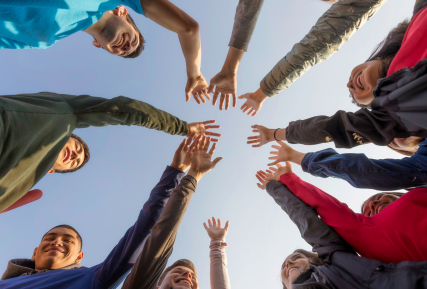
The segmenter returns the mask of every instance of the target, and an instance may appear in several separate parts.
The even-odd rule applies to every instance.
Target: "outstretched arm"
[[[206,102],[204,95],[210,100],[210,96],[207,93],[208,84],[200,71],[201,59],[201,46],[199,26],[197,22],[187,14],[172,3],[167,0],[141,0],[141,5],[147,17],[165,28],[178,34],[179,39],[186,63],[188,81],[185,89],[186,95],[186,101],[189,101],[192,93],[197,103]]]

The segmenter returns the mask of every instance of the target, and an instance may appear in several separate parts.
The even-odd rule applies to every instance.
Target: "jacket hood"
[[[4,280],[12,278],[18,277],[25,274],[35,274],[50,271],[49,269],[44,270],[40,271],[35,271],[35,262],[29,259],[13,259],[8,262],[8,265],[6,269],[0,280]],[[81,265],[79,264],[73,264],[64,267],[60,269],[76,269],[81,267]]]
[[[302,273],[296,278],[292,284],[294,289],[334,289],[334,287],[327,281],[329,280],[322,280],[323,278],[318,274],[320,273],[316,266],[310,265],[310,269],[309,269],[303,273]]]

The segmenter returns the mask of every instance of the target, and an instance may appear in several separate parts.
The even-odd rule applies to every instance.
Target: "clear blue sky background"
[[[185,103],[184,89],[186,81],[185,65],[177,36],[144,17],[131,12],[147,43],[142,56],[133,60],[116,57],[93,47],[91,37],[83,32],[72,35],[46,50],[2,50],[0,56],[2,67],[0,71],[1,94],[33,93],[43,91],[71,94],[86,94],[110,98],[121,95],[144,101],[190,122],[216,119],[221,126],[222,137],[215,154],[224,158],[216,168],[202,179],[180,227],[170,263],[180,258],[188,258],[196,264],[201,288],[209,288],[209,239],[201,223],[212,216],[231,221],[227,242],[228,266],[232,288],[281,288],[280,267],[285,257],[297,248],[310,248],[300,237],[296,227],[267,193],[256,186],[255,171],[266,168],[270,145],[255,149],[246,144],[246,139],[251,133],[250,124],[261,124],[272,128],[286,127],[290,121],[321,114],[330,115],[340,109],[350,111],[358,109],[350,102],[346,85],[351,69],[365,60],[373,49],[397,23],[411,16],[414,0],[389,0],[371,20],[360,29],[331,59],[313,68],[289,88],[266,102],[260,113],[254,117],[245,116],[238,108],[223,112],[209,104],[198,105],[193,99]],[[0,216],[0,272],[4,271],[10,258],[30,258],[42,235],[53,226],[64,223],[74,226],[83,235],[85,256],[82,264],[89,267],[101,263],[137,217],[152,188],[158,181],[164,169],[172,161],[173,153],[183,138],[139,127],[112,126],[103,128],[89,128],[74,131],[90,145],[92,158],[85,168],[75,173],[48,175],[34,187],[45,192],[41,200]],[[248,51],[243,58],[238,74],[238,94],[255,91],[264,76],[308,31],[330,5],[319,0],[266,0]],[[199,22],[202,41],[202,72],[208,81],[220,70],[227,52],[237,0],[187,0],[173,2]],[[349,205],[353,210],[358,211],[362,202],[375,192],[370,190],[357,190],[341,180],[314,178],[294,164],[294,172]],[[366,145],[343,153],[364,153],[373,158],[401,158],[398,154],[385,147]],[[328,144],[315,146],[293,146],[303,152],[315,151],[333,146]]]

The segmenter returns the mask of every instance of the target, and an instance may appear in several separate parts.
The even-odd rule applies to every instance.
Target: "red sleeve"
[[[280,182],[287,186],[291,190],[293,194],[315,210],[319,215],[324,223],[331,227],[349,243],[353,244],[362,243],[362,233],[363,221],[365,218],[363,215],[354,213],[346,204],[341,202],[332,196],[324,192],[318,188],[302,180],[296,175],[293,173],[288,173],[281,175]]]
[[[36,189],[28,192],[22,197],[13,204],[3,211],[1,212],[0,213],[1,214],[19,207],[35,201],[41,198],[43,194],[44,193],[40,190]]]
[[[399,70],[403,68],[410,68],[417,64],[419,61],[427,58],[427,7],[421,10],[415,15],[410,24],[406,32],[403,40],[402,45],[392,62],[388,71],[387,76],[388,76]]]

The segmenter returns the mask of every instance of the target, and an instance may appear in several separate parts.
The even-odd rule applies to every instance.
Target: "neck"
[[[89,34],[93,37],[96,38],[97,35],[99,35],[108,19],[112,11],[105,11],[103,15],[100,20],[99,20],[95,23],[83,31]]]

